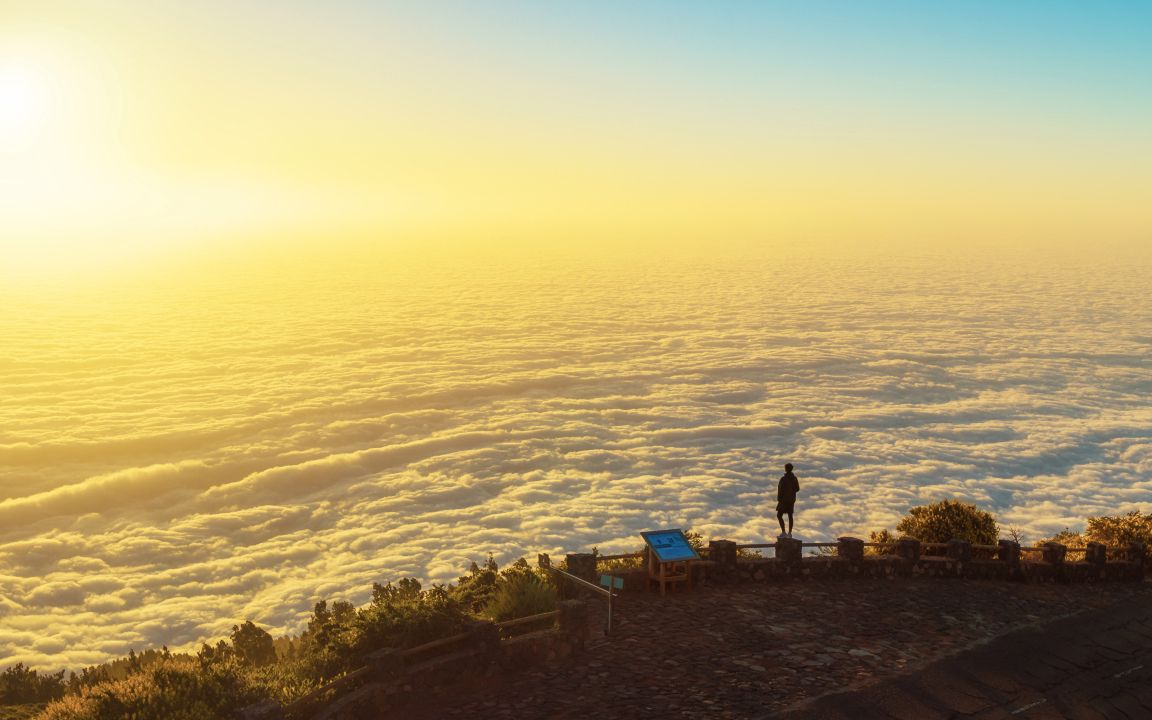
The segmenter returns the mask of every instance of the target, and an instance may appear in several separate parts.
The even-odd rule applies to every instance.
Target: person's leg
[[[782,512],[777,512],[778,521],[780,525],[781,530],[781,534],[785,534],[785,525]]]
[[[788,527],[787,532],[790,538],[792,533],[793,525],[793,512],[787,513],[788,517]]]

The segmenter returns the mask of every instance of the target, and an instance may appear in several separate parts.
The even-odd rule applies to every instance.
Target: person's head
[[[793,465],[790,463],[786,463],[785,468],[786,472],[791,472],[793,469]]]

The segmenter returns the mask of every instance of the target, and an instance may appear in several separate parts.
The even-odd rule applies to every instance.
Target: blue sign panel
[[[607,575],[600,575],[600,585],[607,588],[623,589],[624,585],[624,581],[623,578],[615,577]]]
[[[678,529],[665,530],[641,532],[641,534],[648,546],[660,562],[671,562],[691,560],[699,560],[700,557],[688,541],[682,530]]]

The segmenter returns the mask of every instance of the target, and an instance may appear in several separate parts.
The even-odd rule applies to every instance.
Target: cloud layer
[[[298,632],[314,600],[337,597],[363,602],[372,584],[407,576],[446,582],[491,551],[501,562],[538,552],[634,549],[641,529],[688,525],[710,536],[758,542],[775,534],[773,487],[785,460],[796,464],[802,486],[796,534],[815,540],[891,526],[911,506],[950,496],[979,504],[1032,538],[1083,522],[1085,516],[1152,508],[1152,312],[1144,296],[1152,281],[1149,268],[898,259],[778,261],[758,259],[701,264],[670,260],[621,265],[512,262],[490,267],[399,270],[387,268],[309,283],[235,282],[154,297],[106,297],[93,304],[12,303],[0,320],[0,640],[0,663],[73,668],[148,646],[192,647],[249,617],[280,632]]]

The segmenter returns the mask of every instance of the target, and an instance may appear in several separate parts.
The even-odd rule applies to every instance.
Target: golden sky
[[[981,2],[949,9],[893,3],[866,13],[846,2],[815,9],[785,3],[696,9],[641,3],[630,10],[598,3],[565,9],[502,2],[482,9],[463,3],[274,2],[64,2],[15,0],[0,10],[0,248],[9,271],[99,268],[213,242],[232,244],[291,235],[332,240],[354,234],[381,242],[434,238],[464,244],[500,241],[589,244],[642,242],[703,244],[816,242],[849,245],[896,242],[907,245],[1135,243],[1147,241],[1152,152],[1147,47],[1140,43],[1141,9],[1104,13],[1074,5],[1025,4],[1011,10]]]

